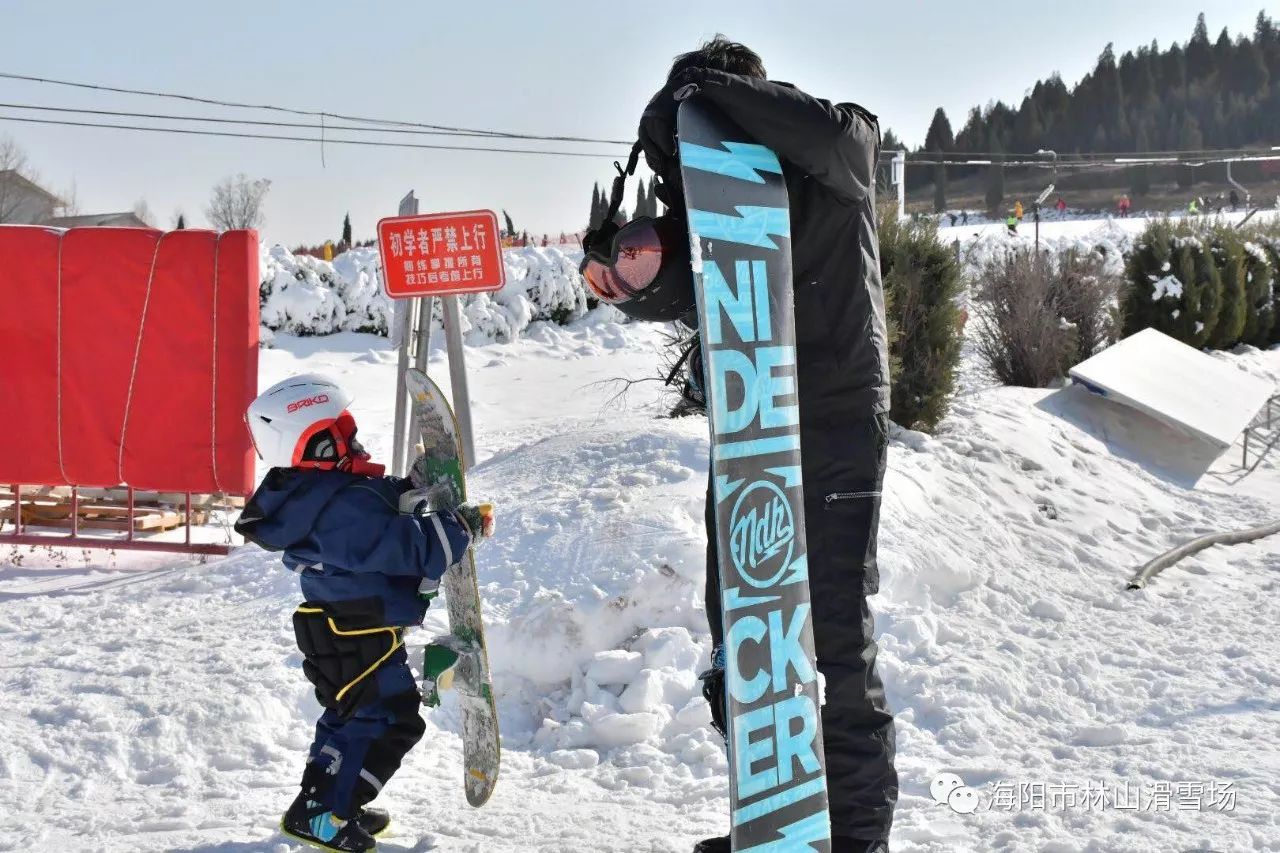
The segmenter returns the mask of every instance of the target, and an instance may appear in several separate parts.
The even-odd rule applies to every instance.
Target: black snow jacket
[[[889,411],[889,383],[886,324],[875,214],[875,172],[881,138],[876,116],[851,103],[836,104],[813,97],[788,84],[746,77],[702,68],[682,76],[654,97],[641,120],[639,137],[649,165],[662,180],[668,207],[682,209],[678,162],[674,154],[675,101],[671,93],[691,82],[756,141],[774,150],[782,162],[790,200],[799,393],[802,420],[808,424],[848,422]]]

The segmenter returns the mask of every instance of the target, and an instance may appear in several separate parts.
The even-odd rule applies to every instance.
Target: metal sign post
[[[462,437],[464,455],[463,464],[464,470],[475,464],[475,452],[462,338],[461,333],[461,320],[457,297],[451,295],[442,297],[444,328],[450,366],[450,376],[455,414]]]
[[[396,302],[393,323],[392,342],[399,350],[398,356],[391,470],[394,475],[404,476],[407,470],[407,450],[408,412],[407,391],[404,380],[408,368],[415,327],[421,329],[416,317],[420,312],[420,300],[404,300]],[[417,215],[419,203],[411,189],[399,202],[398,211],[399,216]],[[385,291],[387,281],[385,264],[383,264],[383,283]],[[430,327],[430,309],[428,306],[427,321],[428,334]]]
[[[400,474],[407,470],[409,459],[408,401],[403,379],[412,353],[418,369],[426,370],[428,356],[434,296],[441,296],[452,387],[454,413],[458,421],[466,465],[475,464],[474,437],[469,401],[458,294],[497,291],[505,285],[505,274],[496,215],[491,210],[417,215],[415,198],[412,212],[405,209],[412,193],[402,202],[401,215],[378,222],[379,245],[385,292],[405,305],[403,329],[400,348],[393,471]],[[417,307],[416,320],[407,306]]]

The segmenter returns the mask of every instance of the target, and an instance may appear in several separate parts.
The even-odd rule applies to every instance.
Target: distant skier
[[[1019,221],[1016,210],[1010,210],[1005,223],[1008,231],[1010,235],[1016,236]]]
[[[1067,209],[1067,205],[1064,199],[1060,196],[1057,201],[1055,207],[1058,212],[1060,216],[1065,213]]]
[[[846,853],[885,853],[897,792],[894,724],[877,670],[873,620],[867,597],[879,590],[876,537],[888,442],[889,390],[887,340],[877,240],[874,189],[880,134],[877,118],[861,106],[818,99],[789,84],[768,80],[760,57],[746,46],[718,37],[674,61],[664,87],[650,101],[640,121],[639,137],[647,162],[658,177],[657,196],[680,221],[676,233],[687,233],[675,132],[677,105],[673,94],[691,84],[755,140],[771,148],[780,158],[790,203],[798,391],[813,628],[818,668],[825,676],[826,700],[822,713],[833,849]],[[716,502],[708,488],[707,614],[714,645],[722,651],[724,642],[715,529]],[[656,287],[682,287],[683,295],[673,303],[693,305],[687,245],[648,276]],[[723,723],[726,707],[723,657],[706,676],[703,688],[715,719]],[[730,851],[728,837],[701,841],[698,851]],[[696,351],[688,357],[693,376],[700,375],[702,358]],[[649,282],[633,280],[631,290],[638,294]],[[624,312],[644,297],[618,305]],[[648,303],[669,301],[655,295]]]
[[[1019,223],[1024,217],[1024,208],[1021,201],[1019,200],[1014,203],[1013,215]]]
[[[1229,200],[1232,212],[1236,212],[1238,209],[1240,200],[1238,192],[1234,188],[1230,191]]]
[[[284,565],[298,573],[305,601],[291,617],[305,672],[325,710],[317,723],[298,795],[280,824],[285,834],[321,849],[358,852],[374,849],[374,835],[386,829],[390,818],[384,810],[367,808],[425,732],[418,686],[408,665],[403,639],[404,629],[421,623],[433,592],[443,574],[463,557],[474,539],[490,534],[489,517],[468,506],[454,512],[400,513],[400,497],[412,488],[407,480],[383,476],[383,466],[373,463],[356,439],[357,426],[347,408],[352,399],[331,380],[308,373],[275,384],[250,405],[246,417],[255,448],[269,470],[235,526],[238,533],[269,551],[283,551]]]
[[[1188,212],[1190,216],[1197,216],[1200,212],[1199,198],[1193,198],[1190,202],[1188,208]]]

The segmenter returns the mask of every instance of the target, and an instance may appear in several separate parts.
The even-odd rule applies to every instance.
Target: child
[[[304,602],[293,615],[295,634],[304,658],[303,669],[325,711],[319,719],[302,780],[302,789],[281,820],[284,833],[325,850],[366,851],[375,848],[374,836],[388,827],[387,812],[365,807],[379,792],[426,729],[418,712],[421,696],[407,661],[402,631],[422,622],[431,595],[445,571],[460,561],[474,540],[492,532],[468,506],[457,512],[400,513],[400,496],[413,488],[408,480],[385,476],[356,440],[356,423],[346,408],[352,399],[330,379],[310,373],[279,382],[251,404],[245,417],[257,452],[270,469],[235,526],[238,533],[269,551],[283,551],[284,565],[299,573]]]

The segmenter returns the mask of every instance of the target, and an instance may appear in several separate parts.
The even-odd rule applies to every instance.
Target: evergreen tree
[[[1213,50],[1210,42],[1204,13],[1199,13],[1193,34],[1186,47],[1186,80],[1191,81],[1203,79],[1212,72]]]
[[[939,106],[935,113],[925,138],[925,151],[932,153],[948,153],[954,148],[955,142],[950,123],[943,108]],[[939,214],[947,209],[946,195],[947,177],[946,166],[938,165],[933,169],[934,197],[934,211]]]
[[[185,216],[182,214],[180,214],[176,223],[175,230],[185,230],[186,226],[185,220]]]
[[[650,215],[648,206],[648,202],[645,191],[645,185],[643,181],[638,181],[637,196],[634,210],[636,218]]]
[[[601,218],[600,207],[601,198],[599,185],[598,182],[593,185],[593,192],[587,230],[593,230],[598,227]]]
[[[349,212],[345,215],[342,230],[341,242],[349,247],[353,245],[352,238],[352,231]]]

